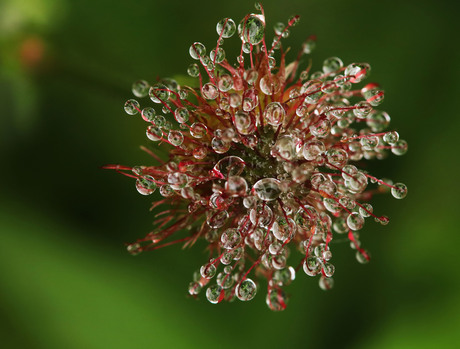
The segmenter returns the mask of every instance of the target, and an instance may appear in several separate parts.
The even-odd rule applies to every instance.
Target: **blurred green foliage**
[[[374,1],[308,0],[264,1],[268,28],[294,14],[301,14],[301,21],[286,42],[296,51],[308,34],[318,35],[318,46],[312,57],[317,68],[324,58],[338,55],[344,62],[365,61],[373,66],[371,81],[378,81],[387,92],[383,107],[392,117],[392,125],[409,143],[408,155],[368,165],[375,174],[408,184],[409,196],[402,202],[388,196],[376,199],[374,209],[390,216],[390,224],[385,228],[369,222],[362,233],[363,242],[373,255],[372,263],[359,266],[347,244],[336,245],[336,287],[329,293],[319,290],[315,281],[300,273],[288,291],[292,296],[286,312],[275,314],[266,309],[263,291],[251,302],[214,305],[185,296],[192,272],[205,260],[204,245],[182,251],[178,245],[134,258],[127,254],[122,243],[142,236],[150,228],[149,198],[139,197],[131,180],[99,169],[104,163],[147,164],[149,159],[137,146],[146,144],[143,121],[125,116],[121,106],[130,95],[131,81],[184,74],[189,63],[188,46],[197,39],[210,47],[216,41],[215,23],[224,16],[238,20],[253,9],[253,3],[239,0],[216,4],[211,1],[181,3],[140,0],[136,1],[4,0],[0,3],[0,157],[2,166],[0,193],[0,336],[3,348],[135,348],[270,347],[409,348],[458,347],[460,311],[457,235],[458,186],[456,182],[458,138],[459,51],[455,36],[459,31],[457,1]],[[226,40],[227,56],[237,54],[237,38]]]

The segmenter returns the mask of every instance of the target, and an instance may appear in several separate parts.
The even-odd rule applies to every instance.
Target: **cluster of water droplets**
[[[194,61],[187,69],[188,74],[197,80],[199,87],[193,88],[180,85],[170,78],[152,83],[142,80],[133,83],[132,90],[135,99],[129,99],[123,107],[128,115],[140,114],[147,124],[146,136],[155,144],[168,143],[171,147],[169,159],[163,160],[149,151],[161,165],[133,167],[128,175],[136,178],[136,188],[142,195],[150,195],[158,188],[162,203],[173,205],[161,213],[155,230],[127,247],[132,254],[161,247],[161,243],[177,232],[185,229],[190,232],[188,237],[179,240],[191,245],[199,238],[207,239],[212,256],[197,270],[188,291],[193,297],[203,290],[210,303],[237,298],[244,301],[252,300],[261,286],[256,278],[267,278],[266,304],[273,311],[285,310],[287,297],[283,288],[291,283],[300,268],[309,276],[318,278],[320,288],[327,290],[333,286],[334,265],[332,261],[331,241],[342,234],[355,252],[359,263],[370,261],[369,253],[361,247],[359,234],[368,217],[386,226],[389,217],[376,215],[369,201],[373,195],[389,192],[399,200],[407,195],[407,187],[403,184],[377,178],[358,167],[361,160],[384,159],[390,153],[402,156],[407,150],[407,144],[396,131],[388,130],[390,119],[388,113],[376,109],[383,101],[384,93],[378,84],[371,83],[359,88],[354,87],[369,76],[370,66],[366,63],[353,63],[346,65],[337,56],[325,59],[319,71],[311,71],[311,64],[302,70],[299,65],[303,55],[310,55],[316,45],[313,36],[306,40],[297,59],[286,65],[281,43],[299,19],[298,15],[290,18],[286,24],[275,23],[273,41],[268,46],[265,35],[266,25],[263,9],[258,5],[260,13],[247,15],[237,24],[230,18],[221,19],[216,26],[218,39],[215,46],[209,50],[201,42],[193,42],[188,51]],[[243,46],[234,66],[228,62],[221,43],[237,34]],[[297,255],[297,266],[289,264]],[[138,101],[146,98],[145,107]]]

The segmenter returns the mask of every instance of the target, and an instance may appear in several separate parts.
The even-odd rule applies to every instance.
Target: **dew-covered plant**
[[[195,274],[188,291],[194,297],[203,290],[211,304],[236,298],[243,301],[251,300],[261,286],[267,287],[266,302],[271,311],[285,310],[287,297],[283,287],[291,283],[300,268],[310,277],[318,276],[319,286],[326,291],[332,287],[335,267],[332,263],[331,241],[339,235],[346,238],[360,263],[369,262],[369,253],[361,246],[359,233],[368,217],[386,226],[389,217],[375,214],[369,201],[376,194],[390,192],[399,200],[407,195],[406,185],[375,177],[358,166],[365,160],[383,159],[390,153],[402,156],[407,150],[407,143],[394,131],[387,131],[390,120],[388,113],[374,109],[383,101],[384,93],[375,82],[356,88],[369,75],[370,67],[368,63],[351,63],[345,67],[338,57],[326,58],[320,71],[312,72],[309,56],[315,45],[314,37],[307,38],[293,62],[286,63],[286,51],[281,42],[299,20],[299,16],[290,17],[286,25],[278,22],[274,27],[275,36],[271,44],[266,43],[264,10],[257,4],[258,14],[247,14],[237,26],[231,18],[225,18],[217,23],[217,44],[208,54],[204,45],[196,41],[189,49],[190,57],[197,61],[188,67],[188,74],[197,79],[197,88],[182,86],[172,79],[164,79],[151,84],[143,80],[133,83],[132,92],[138,98],[148,97],[157,107],[130,98],[123,107],[128,115],[139,114],[148,124],[146,134],[149,140],[168,149],[168,160],[163,160],[152,150],[144,148],[152,157],[156,165],[130,167],[118,165],[105,166],[136,179],[136,188],[142,195],[150,195],[157,189],[163,198],[153,203],[152,209],[165,205],[155,216],[155,228],[144,237],[128,245],[128,252],[135,254],[181,242],[190,247],[199,240],[207,240],[209,256]],[[242,40],[241,51],[234,64],[228,61],[221,43],[235,34]]]

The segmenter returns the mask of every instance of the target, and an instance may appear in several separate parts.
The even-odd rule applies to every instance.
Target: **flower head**
[[[294,279],[299,268],[309,276],[318,277],[320,287],[325,290],[332,288],[335,268],[332,261],[331,241],[340,234],[349,240],[359,262],[369,262],[369,253],[361,247],[359,233],[367,218],[387,225],[389,218],[375,214],[369,201],[375,194],[389,192],[399,200],[408,194],[405,184],[380,179],[359,168],[361,161],[371,159],[384,159],[390,151],[399,156],[407,152],[407,143],[394,131],[387,131],[390,120],[388,113],[374,109],[383,101],[384,93],[375,82],[356,88],[369,75],[370,67],[368,63],[352,63],[346,66],[336,57],[325,59],[321,71],[311,72],[311,62],[300,68],[316,44],[313,36],[307,39],[294,61],[288,64],[281,41],[298,22],[299,16],[291,17],[286,25],[279,23],[274,26],[275,35],[272,44],[266,43],[264,10],[258,5],[259,13],[246,15],[238,25],[229,17],[217,22],[217,44],[208,54],[205,46],[199,42],[192,43],[189,50],[190,56],[197,61],[189,66],[187,74],[198,79],[199,88],[180,86],[175,80],[165,79],[151,84],[143,80],[133,83],[133,94],[139,98],[149,97],[156,109],[146,99],[143,106],[135,99],[128,100],[123,108],[130,115],[140,114],[149,125],[146,132],[148,139],[169,149],[169,159],[165,161],[149,150],[157,165],[132,167],[116,165],[107,166],[136,179],[136,188],[142,195],[151,195],[157,188],[163,198],[151,206],[165,205],[165,209],[155,216],[155,229],[144,237],[128,245],[128,250],[134,254],[163,247],[179,241],[190,247],[200,238],[209,242],[209,259],[205,260],[190,285],[189,294],[196,295],[203,291],[211,304],[236,298],[244,301],[251,300],[261,286],[260,279],[267,279],[266,304],[274,311],[285,310],[287,299],[283,287]],[[222,41],[235,35],[241,39],[242,45],[236,64],[229,62],[222,47]]]

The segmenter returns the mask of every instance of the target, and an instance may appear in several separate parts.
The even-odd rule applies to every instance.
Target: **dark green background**
[[[126,253],[123,243],[141,237],[150,229],[152,217],[148,210],[151,199],[137,195],[133,181],[97,167],[105,163],[148,164],[150,159],[137,146],[149,144],[144,135],[145,124],[138,118],[130,118],[121,110],[133,80],[182,75],[190,62],[188,46],[198,40],[210,48],[216,41],[215,22],[226,16],[238,21],[253,9],[252,1],[192,2],[180,5],[177,1],[3,0],[0,4],[0,238],[0,340],[3,348],[201,348],[205,347],[412,348],[458,348],[460,322],[458,210],[459,59],[457,18],[459,9],[455,1],[397,1],[289,0],[264,2],[270,35],[273,24],[298,13],[302,20],[285,43],[296,51],[306,37],[316,33],[319,42],[312,58],[317,70],[325,57],[340,56],[346,64],[356,61],[369,62],[373,69],[369,81],[378,81],[386,91],[383,107],[392,117],[392,125],[409,143],[409,152],[403,157],[393,156],[383,162],[370,165],[376,175],[407,183],[409,196],[400,202],[388,195],[375,201],[375,211],[390,216],[390,224],[384,228],[369,220],[362,234],[362,243],[372,252],[373,260],[367,265],[359,265],[346,243],[333,246],[336,287],[327,294],[318,288],[317,281],[300,272],[288,291],[292,296],[285,313],[270,313],[265,304],[265,290],[261,290],[253,301],[214,305],[187,297],[187,287],[193,273],[205,260],[204,243],[183,252],[178,245],[134,258]],[[36,65],[20,59],[19,51],[31,38],[44,46],[44,55]],[[235,56],[238,38],[225,40],[228,56]]]

